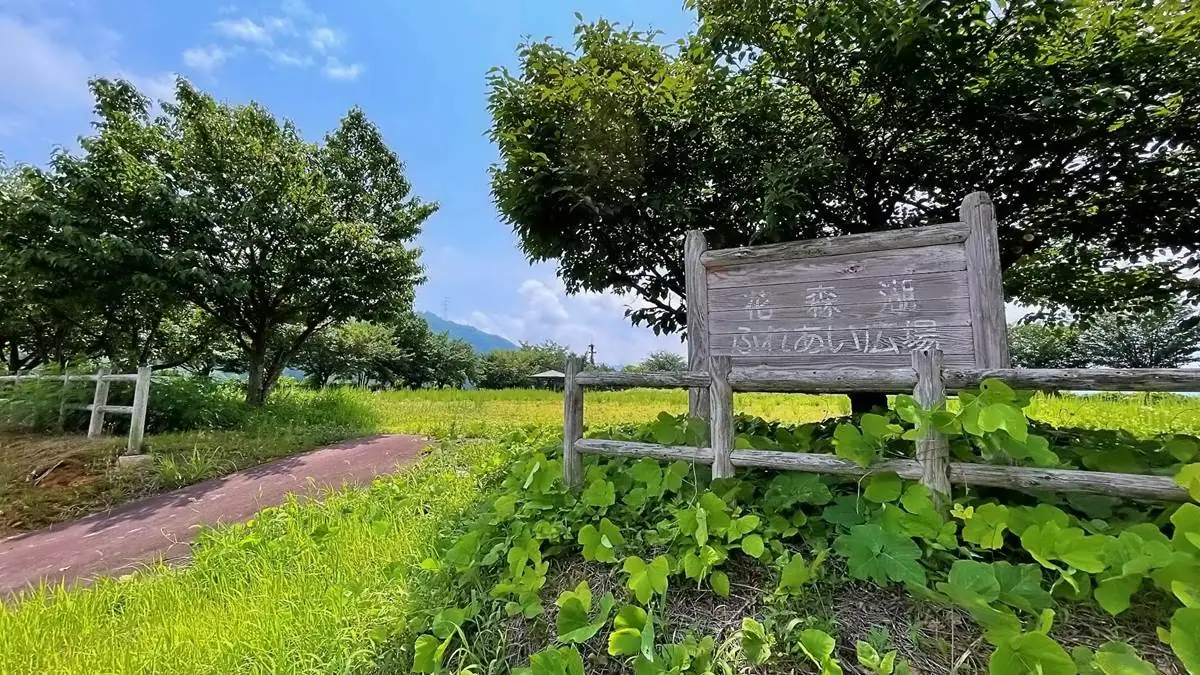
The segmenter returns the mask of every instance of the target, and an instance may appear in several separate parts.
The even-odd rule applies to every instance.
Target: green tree
[[[1077,326],[1067,324],[1023,323],[1009,326],[1008,330],[1011,358],[1014,366],[1024,368],[1079,368],[1089,366],[1089,360],[1082,343],[1082,333]]]
[[[1178,368],[1193,362],[1200,347],[1200,316],[1193,308],[1177,303],[1170,303],[1151,311],[1145,312],[1117,312],[1101,315],[1084,332],[1082,338],[1083,350],[1094,364],[1115,368]]]
[[[481,362],[478,385],[482,388],[489,389],[520,388],[532,386],[532,375],[549,370],[561,370],[569,353],[569,349],[550,340],[539,344],[526,343],[522,342],[518,350],[495,350],[484,355]]]
[[[53,163],[45,207],[47,265],[67,262],[79,269],[91,264],[94,274],[108,274],[102,306],[114,304],[111,288],[144,289],[145,332],[152,335],[163,298],[193,304],[229,333],[242,351],[248,374],[247,403],[261,405],[285,366],[311,336],[329,326],[352,319],[369,320],[389,317],[410,307],[415,285],[423,280],[417,249],[408,246],[436,207],[413,198],[401,163],[360,109],[352,109],[320,143],[308,143],[290,122],[278,120],[259,104],[230,105],[220,103],[180,79],[174,103],[164,103],[161,116],[151,118],[149,101],[125,81],[95,80],[97,133],[81,140],[82,155],[58,154]]]
[[[684,371],[688,369],[686,358],[676,353],[664,350],[660,350],[651,353],[640,363],[626,367],[625,371],[640,372],[679,371]]]
[[[331,377],[343,378],[359,386],[365,386],[370,380],[382,380],[389,364],[399,356],[399,351],[395,343],[395,335],[391,327],[363,321],[351,321],[327,327],[309,339],[293,358],[292,365],[304,371],[308,382],[318,388],[326,386]]]
[[[677,45],[661,45],[652,34],[617,28],[605,21],[578,26],[573,50],[542,42],[523,44],[517,71],[496,70],[490,79],[491,134],[502,154],[491,184],[499,208],[532,260],[556,260],[568,290],[634,292],[647,304],[630,318],[667,333],[684,324],[681,248],[686,229],[701,229],[715,248],[867,232],[954,220],[960,198],[979,188],[992,194],[1000,217],[1000,245],[1008,292],[1030,304],[1071,307],[1085,315],[1119,303],[1149,306],[1182,290],[1200,296],[1200,287],[1186,277],[1200,255],[1197,143],[1200,109],[1185,103],[1200,95],[1200,20],[1188,2],[1018,0],[1013,2],[934,0],[690,0],[699,13],[699,31]],[[1144,262],[1163,247],[1178,254],[1169,262]]]

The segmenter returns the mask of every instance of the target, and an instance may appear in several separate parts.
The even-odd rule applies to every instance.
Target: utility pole
[[[591,366],[595,367],[596,364],[595,359],[595,347],[593,343],[589,343],[587,352],[589,361]]]
[[[449,320],[448,319],[448,312],[449,298],[444,296],[443,303],[443,311],[442,318]]]

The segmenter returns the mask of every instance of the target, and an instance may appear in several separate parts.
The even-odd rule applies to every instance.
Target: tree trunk
[[[10,375],[17,375],[21,366],[21,362],[19,356],[18,345],[16,339],[14,339],[9,342],[8,356],[8,370]]]
[[[248,356],[247,370],[248,374],[246,404],[252,407],[261,407],[265,401],[267,392],[265,374],[266,348],[265,344],[256,342],[251,345],[251,350]]]
[[[850,400],[852,414],[858,414],[870,412],[876,409],[883,411],[887,411],[887,398],[886,394],[877,392],[853,392],[847,395]]]

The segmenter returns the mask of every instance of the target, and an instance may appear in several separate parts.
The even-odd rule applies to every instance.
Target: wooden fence
[[[734,450],[733,395],[734,391],[829,393],[846,393],[868,391],[912,391],[917,402],[928,409],[943,404],[946,392],[975,387],[986,378],[998,378],[1016,389],[1052,389],[1090,391],[1135,391],[1200,392],[1200,369],[999,369],[944,367],[940,350],[913,350],[911,368],[806,370],[760,367],[732,368],[730,356],[710,356],[707,372],[609,373],[582,372],[582,361],[577,357],[567,358],[564,398],[564,480],[571,488],[579,487],[582,480],[581,454],[683,460],[711,465],[714,478],[731,477],[738,468],[761,468],[857,476],[893,470],[902,478],[921,481],[941,500],[948,499],[952,484],[1100,494],[1144,500],[1186,501],[1189,493],[1167,476],[950,462],[948,440],[932,428],[916,443],[915,459],[888,459],[865,468],[836,455],[758,450]],[[704,389],[710,406],[710,447],[686,447],[597,439],[583,439],[583,389],[596,386]]]
[[[72,383],[85,382],[95,382],[95,386],[92,404],[82,407],[91,412],[88,431],[88,438],[95,438],[102,434],[106,414],[130,415],[131,420],[126,454],[138,454],[142,449],[151,382],[152,369],[148,366],[141,366],[135,374],[112,374],[106,367],[95,374],[85,375],[78,374],[58,375],[12,375],[0,376],[0,383],[19,383],[23,381],[63,381],[63,394],[59,414],[60,428],[66,411],[71,408],[66,403],[65,392]],[[135,382],[133,405],[108,405],[109,385],[113,382]]]

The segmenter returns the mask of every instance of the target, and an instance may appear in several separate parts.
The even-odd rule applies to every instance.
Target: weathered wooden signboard
[[[1009,361],[995,219],[991,201],[984,192],[969,194],[960,207],[960,222],[898,230],[742,248],[708,251],[702,233],[689,232],[685,248],[690,370],[707,370],[709,355],[730,355],[735,369],[756,366],[817,370],[836,368],[889,368],[910,366],[912,350],[940,348],[947,366],[1008,368]]]

